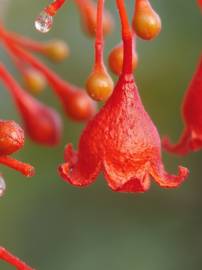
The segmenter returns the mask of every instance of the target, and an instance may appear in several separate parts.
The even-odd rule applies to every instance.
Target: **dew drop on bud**
[[[1,198],[4,194],[6,189],[6,184],[2,176],[0,176],[0,196]]]
[[[52,28],[53,22],[53,17],[47,13],[47,12],[43,10],[36,19],[35,22],[35,27],[39,32],[43,33],[47,33]]]

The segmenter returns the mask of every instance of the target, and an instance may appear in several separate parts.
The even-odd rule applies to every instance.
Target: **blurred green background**
[[[166,169],[175,173],[178,164],[182,164],[190,168],[191,174],[188,180],[179,188],[175,190],[160,189],[154,182],[149,192],[140,195],[115,193],[108,188],[101,175],[93,185],[85,189],[78,189],[62,181],[58,176],[56,170],[63,158],[63,149],[66,142],[72,142],[76,148],[83,125],[73,123],[64,116],[59,103],[49,88],[39,98],[61,112],[65,127],[62,142],[58,147],[51,149],[34,144],[27,138],[25,147],[15,156],[21,160],[29,162],[36,167],[37,173],[32,179],[28,180],[16,172],[0,166],[7,184],[7,191],[4,197],[0,199],[0,245],[4,246],[38,270],[101,270],[105,269],[116,270],[131,269],[146,270],[198,270],[202,269],[202,184],[201,170],[202,156],[201,152],[191,154],[187,157],[179,158],[163,153]],[[163,26],[163,30],[159,38],[152,42],[138,41],[139,65],[136,75],[137,82],[144,105],[159,129],[160,135],[167,134],[176,142],[183,127],[180,112],[180,105],[185,91],[194,71],[202,45],[202,25],[201,14],[194,1],[177,0],[173,1],[159,0],[152,0],[152,4],[161,15]],[[56,37],[67,41],[71,49],[71,55],[69,59],[60,64],[52,64],[44,60],[51,67],[64,78],[78,85],[82,86],[91,69],[93,60],[93,44],[80,30],[79,17],[73,1],[69,1],[59,13],[55,19],[55,23],[51,32],[45,35],[36,32],[33,26],[33,21],[41,9],[46,5],[48,1],[22,0],[11,1],[5,17],[5,22],[8,28],[39,40],[47,40]],[[0,108],[1,118],[8,119],[14,119],[20,123],[20,119],[13,103],[5,88],[1,84],[0,89]],[[106,57],[110,50],[120,39],[119,23],[114,1],[110,0],[105,2],[115,17],[115,28],[113,34],[106,39]],[[21,79],[1,47],[0,58],[17,78]],[[0,270],[7,270],[13,268],[0,261]],[[126,0],[128,11],[132,13],[133,1]]]

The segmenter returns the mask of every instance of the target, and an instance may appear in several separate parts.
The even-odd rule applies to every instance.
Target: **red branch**
[[[16,269],[21,270],[35,270],[29,266],[18,258],[12,254],[4,248],[0,246],[0,259],[3,260],[16,267]]]

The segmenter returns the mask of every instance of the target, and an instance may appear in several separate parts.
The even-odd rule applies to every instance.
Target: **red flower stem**
[[[6,32],[7,36],[7,39],[14,43],[23,47],[31,50],[37,52],[43,53],[44,47],[45,47],[44,44],[41,43],[25,37],[11,32]]]
[[[92,10],[93,5],[94,7],[94,2],[93,2],[89,0],[75,0],[75,2],[79,9],[82,16],[85,14],[86,17],[88,17],[88,15],[93,15],[91,14]]]
[[[26,65],[22,60],[23,59],[20,59],[14,55],[9,53],[9,55],[12,61],[15,65],[17,70],[24,76],[26,75],[27,66]],[[5,68],[3,66],[3,71],[2,70],[1,63],[0,65],[0,75],[1,73],[1,72],[5,72]]]
[[[41,43],[28,38],[21,35],[15,34],[17,33],[8,32],[0,22],[0,37],[4,38],[6,37],[9,42],[14,43],[23,47],[34,51],[43,53],[44,48],[44,44]]]
[[[103,33],[103,16],[104,4],[104,0],[98,0],[97,9],[97,24],[96,31],[95,48],[95,68],[102,69],[103,69],[104,65],[103,64],[103,48],[104,44]]]
[[[28,63],[28,64],[37,69],[45,76],[52,87],[54,91],[58,96],[63,98],[64,96],[64,91],[66,95],[70,94],[73,92],[72,87],[72,85],[63,80],[57,75],[54,73],[39,60],[35,57],[29,53],[20,48],[16,46],[11,45],[10,43],[6,41],[6,44],[9,54],[12,54],[17,57]]]
[[[3,80],[4,84],[8,86],[7,88],[15,99],[16,99],[16,102],[18,102],[18,100],[21,100],[23,95],[24,95],[24,91],[22,91],[21,87],[17,86],[12,77],[8,72],[4,66],[0,63],[0,78]]]
[[[67,0],[55,0],[55,1],[43,9],[50,15],[53,16],[55,16],[57,12],[62,6],[65,2]]]
[[[34,170],[33,166],[30,165],[17,160],[12,158],[13,157],[7,156],[0,156],[0,163],[7,166],[20,172],[24,175],[28,177],[30,177],[34,175],[35,174],[35,170]]]
[[[27,72],[26,74],[27,68],[27,67],[24,62],[23,62],[18,59],[13,57],[13,60],[11,61],[13,61],[15,65],[17,70],[21,73],[22,76],[26,76]]]
[[[16,269],[21,270],[34,270],[18,258],[5,249],[6,248],[0,247],[0,259],[1,259],[16,267]]]
[[[132,33],[131,28],[129,23],[127,14],[125,6],[124,0],[116,0],[117,7],[119,11],[120,18],[122,27],[122,37],[124,48],[124,58],[123,63],[122,74],[131,74],[132,72]]]

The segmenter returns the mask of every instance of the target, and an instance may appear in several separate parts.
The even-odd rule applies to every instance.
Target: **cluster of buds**
[[[59,61],[65,58],[68,54],[68,48],[63,41],[52,41],[45,43],[40,43],[12,33],[8,31],[1,24],[0,31],[1,40],[6,50],[17,67],[20,71],[24,78],[25,85],[37,94],[43,87],[47,81],[59,99],[67,115],[74,120],[79,121],[85,121],[92,117],[95,112],[95,105],[93,102],[83,90],[63,80],[45,65],[35,56],[31,52],[37,52],[42,54],[52,60]],[[14,99],[24,121],[25,129],[30,137],[37,143],[48,145],[57,145],[60,139],[62,126],[60,118],[57,112],[51,108],[37,100],[36,97],[32,96],[20,86],[8,72],[5,67],[1,64],[0,73],[0,77]]]

